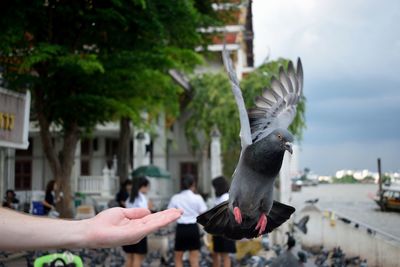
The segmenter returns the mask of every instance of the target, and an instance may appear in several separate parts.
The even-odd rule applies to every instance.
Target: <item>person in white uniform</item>
[[[132,184],[132,189],[129,198],[126,200],[125,205],[126,208],[147,208],[151,210],[152,208],[151,202],[148,201],[145,195],[148,191],[150,186],[149,180],[144,177],[138,177],[133,179]],[[136,244],[123,246],[123,250],[127,253],[126,263],[125,267],[140,267],[144,258],[147,253],[147,239],[145,236],[140,242]]]
[[[213,260],[213,267],[220,267],[222,262],[223,267],[231,267],[231,260],[228,253],[236,253],[236,248],[235,241],[227,239],[223,237],[219,236],[213,236],[213,252],[212,256]],[[215,201],[215,207],[225,201],[229,200],[229,193],[228,195],[229,188],[229,184],[227,180],[223,176],[219,176],[212,180],[212,185],[215,191],[216,198]]]
[[[183,210],[183,214],[177,222],[175,241],[175,267],[183,267],[183,254],[185,251],[189,251],[189,258],[191,267],[199,267],[200,235],[199,228],[196,222],[197,216],[206,211],[207,207],[202,197],[196,193],[196,186],[194,177],[191,175],[184,175],[182,182],[182,191],[171,198],[168,208],[175,208]]]

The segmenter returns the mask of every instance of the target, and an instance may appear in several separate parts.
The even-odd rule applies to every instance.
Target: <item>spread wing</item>
[[[242,151],[246,147],[252,144],[251,133],[249,119],[248,115],[243,98],[237,77],[232,65],[232,62],[229,55],[228,50],[227,52],[225,48],[222,53],[223,57],[224,64],[230,78],[232,86],[232,91],[234,95],[239,112],[241,129],[240,132]]]
[[[281,66],[279,73],[279,78],[273,77],[271,81],[271,88],[265,89],[261,96],[256,97],[255,102],[255,107],[248,111],[251,130],[251,140],[254,143],[267,136],[273,131],[278,128],[287,129],[292,122],[296,114],[296,107],[302,95],[303,85],[303,71],[301,62],[298,58],[296,70],[290,60],[287,71],[285,71]]]

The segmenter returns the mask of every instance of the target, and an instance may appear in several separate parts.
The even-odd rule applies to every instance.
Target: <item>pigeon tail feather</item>
[[[197,222],[204,226],[204,230],[210,234],[215,235],[222,236],[229,239],[238,240],[245,238],[251,239],[259,236],[260,234],[256,228],[257,224],[257,219],[249,228],[246,223],[239,225],[235,220],[233,215],[229,209],[229,204],[227,200],[197,217]],[[274,201],[271,210],[267,216],[267,225],[265,230],[262,234],[271,232],[289,219],[291,215],[295,210],[295,208],[276,201]]]

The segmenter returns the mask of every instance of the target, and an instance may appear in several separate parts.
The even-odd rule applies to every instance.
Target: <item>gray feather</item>
[[[251,131],[248,116],[243,98],[237,77],[232,65],[232,62],[230,58],[229,54],[225,48],[222,53],[224,64],[228,73],[232,85],[232,89],[239,112],[240,123],[241,127],[240,134],[241,139],[242,149],[246,147],[252,143],[251,136]]]
[[[271,88],[265,90],[262,94],[262,98],[256,98],[255,104],[257,108],[255,109],[251,109],[249,113],[251,133],[252,142],[254,143],[267,136],[273,131],[278,128],[287,129],[292,122],[296,114],[296,106],[301,97],[303,88],[303,71],[300,59],[298,60],[296,71],[292,62],[289,62],[287,72],[281,66],[279,73],[279,80],[273,77],[271,81]],[[268,104],[264,104],[263,98],[268,100]],[[262,110],[258,108],[264,108]]]

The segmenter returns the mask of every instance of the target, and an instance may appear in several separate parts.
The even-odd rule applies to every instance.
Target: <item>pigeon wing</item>
[[[250,109],[248,113],[251,130],[251,136],[252,144],[267,136],[273,131],[278,128],[282,128],[287,129],[292,122],[296,114],[296,107],[302,95],[303,85],[303,71],[301,62],[298,58],[296,70],[290,60],[287,71],[285,71],[282,66],[279,71],[279,77],[277,78],[273,77],[271,81],[271,88],[265,89],[261,96],[256,97],[255,102],[255,108]]]
[[[232,85],[232,89],[239,112],[241,129],[240,130],[240,136],[241,140],[242,150],[246,147],[252,144],[250,124],[248,115],[242,94],[239,84],[238,78],[237,78],[235,70],[233,68],[232,62],[228,52],[224,47],[222,54],[223,56],[223,61],[228,74]]]

